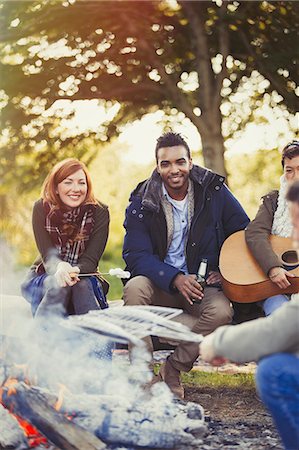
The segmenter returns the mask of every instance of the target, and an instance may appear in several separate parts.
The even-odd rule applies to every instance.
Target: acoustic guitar
[[[277,294],[289,294],[299,292],[299,259],[297,253],[293,248],[292,239],[271,235],[270,240],[273,250],[279,258],[285,269],[294,274],[295,278],[287,278],[291,284],[287,289],[281,289],[267,277],[250,251],[246,243],[244,231],[240,231],[233,234],[225,240],[220,253],[219,267],[222,278],[222,286],[225,294],[230,300],[241,303],[250,303],[258,301]]]

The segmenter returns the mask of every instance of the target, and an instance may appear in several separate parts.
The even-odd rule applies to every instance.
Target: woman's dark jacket
[[[130,203],[126,210],[126,215],[124,225],[126,232],[124,240],[123,257],[132,276],[142,275],[148,277],[159,287],[168,292],[172,292],[171,285],[174,278],[180,271],[176,268],[163,262],[167,252],[167,228],[164,212],[161,206],[162,186],[162,181],[156,170],[149,179],[139,184],[130,196]],[[225,239],[234,232],[244,229],[250,220],[239,203],[224,183],[224,178],[204,168],[194,165],[190,172],[190,177],[194,187],[194,213],[190,228],[186,246],[186,260],[189,274],[197,273],[201,258],[208,258],[209,270],[218,270],[218,264],[220,249]]]

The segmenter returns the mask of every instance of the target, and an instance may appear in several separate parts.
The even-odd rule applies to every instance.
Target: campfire
[[[141,337],[150,331],[165,337],[190,340],[199,338],[177,322],[170,322],[167,317],[178,313],[168,309],[159,314],[155,309],[144,315],[138,307],[115,308],[65,320],[50,336],[54,339],[46,341],[36,336],[37,330],[33,330],[35,337],[31,334],[14,348],[11,354],[7,355],[8,345],[0,366],[0,449],[9,449],[50,448],[87,450],[91,449],[144,448],[150,449],[175,448],[197,448],[203,443],[201,439],[206,430],[203,409],[199,404],[177,401],[164,383],[157,383],[149,390],[145,388],[148,374]],[[101,347],[109,342],[134,342],[136,348],[137,364],[132,366],[119,362],[116,357],[113,362],[98,359],[91,353],[96,341]],[[18,366],[11,360],[15,358],[20,359],[21,356],[29,359],[27,367]],[[101,327],[101,321],[106,325]]]

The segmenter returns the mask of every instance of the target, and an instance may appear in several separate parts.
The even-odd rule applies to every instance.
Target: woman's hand
[[[274,267],[270,269],[269,273],[269,277],[272,282],[276,284],[279,288],[283,289],[287,288],[291,284],[288,279],[288,277],[292,278],[295,275],[290,272],[287,271],[281,267]]]
[[[79,277],[77,275],[80,271],[79,267],[74,267],[69,264],[69,263],[63,261],[59,263],[58,263],[56,271],[54,275],[58,285],[61,287],[71,286],[75,285],[78,281],[80,281]]]

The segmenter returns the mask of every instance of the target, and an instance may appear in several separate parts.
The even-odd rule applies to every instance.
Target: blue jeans
[[[259,395],[271,414],[286,450],[299,450],[299,358],[291,354],[285,353],[277,353],[262,359],[259,363],[256,374],[256,382]]]
[[[81,280],[73,286],[58,287],[55,281],[52,277],[48,277],[44,284],[45,288],[45,292],[43,297],[36,310],[35,315],[36,318],[43,316],[48,316],[56,314],[59,315],[68,315],[68,307],[70,303],[75,314],[78,315],[85,314],[91,310],[99,310],[101,308],[94,293],[93,286],[90,279],[88,278]]]
[[[286,295],[280,294],[278,295],[272,296],[266,299],[262,302],[261,301],[261,305],[266,316],[270,315],[271,314],[277,309],[289,300],[289,297]]]
[[[31,304],[32,315],[55,314],[66,314],[71,313],[80,314],[84,314],[91,310],[108,308],[106,296],[108,289],[105,289],[105,285],[95,275],[82,280],[73,286],[67,286],[62,288],[58,286],[53,276],[49,276],[45,274],[38,275],[34,270],[30,270],[26,278],[21,285],[22,296]]]

